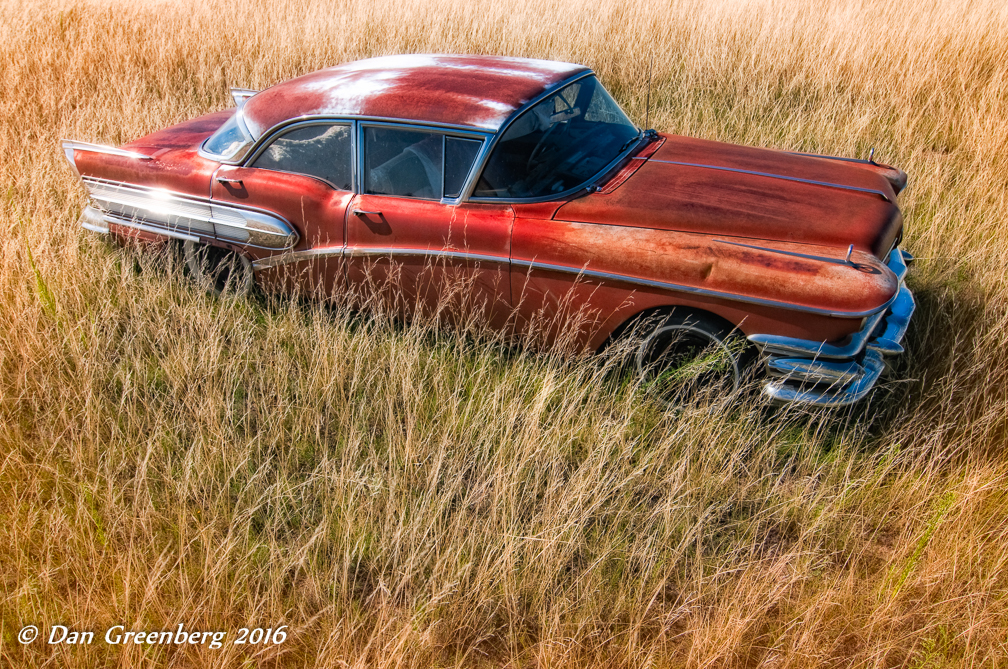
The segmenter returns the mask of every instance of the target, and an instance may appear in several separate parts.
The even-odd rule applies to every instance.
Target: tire
[[[751,358],[751,349],[743,336],[714,318],[701,314],[673,312],[651,316],[642,324],[644,337],[636,351],[635,360],[639,382],[658,399],[668,404],[678,404],[688,399],[706,396],[715,401],[739,392],[747,364]]]
[[[183,247],[184,255],[189,277],[197,286],[219,297],[238,298],[249,294],[254,285],[254,275],[251,261],[244,255],[218,247],[186,241]]]

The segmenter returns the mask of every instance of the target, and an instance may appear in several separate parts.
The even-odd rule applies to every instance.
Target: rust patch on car
[[[590,72],[585,66],[539,60],[490,56],[401,55],[375,58],[336,66],[299,77],[267,89],[249,99],[243,109],[245,120],[255,138],[278,123],[304,115],[346,115],[391,118],[457,125],[495,131],[515,112],[546,89],[580,72]]]

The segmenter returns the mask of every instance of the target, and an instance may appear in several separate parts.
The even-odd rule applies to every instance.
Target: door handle
[[[242,179],[231,179],[226,177],[222,177],[218,176],[215,180],[219,183],[225,186],[229,184],[237,184],[241,187],[244,187]]]
[[[382,216],[382,211],[372,211],[357,209],[356,208],[352,210],[352,214],[359,217],[370,216]]]

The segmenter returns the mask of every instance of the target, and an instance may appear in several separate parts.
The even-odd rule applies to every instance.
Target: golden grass
[[[583,3],[564,0],[307,4],[274,0],[252,3],[3,3],[0,36],[0,417],[0,654],[7,665],[241,666],[246,661],[327,666],[829,666],[996,667],[1008,663],[1008,457],[1004,454],[1008,403],[1008,10],[1003,3],[764,2]],[[906,246],[921,258],[908,279],[920,303],[898,371],[865,406],[834,414],[766,413],[747,400],[715,415],[702,404],[664,413],[594,360],[533,353],[417,323],[407,327],[297,301],[213,301],[185,284],[176,265],[108,247],[74,225],[85,196],[56,151],[59,137],[118,143],[228,104],[227,85],[261,87],[326,65],[370,55],[413,51],[502,53],[579,61],[592,66],[634,117],[643,120],[648,61],[654,55],[651,124],[662,130],[787,149],[876,157],[908,170]],[[194,630],[289,625],[288,641],[276,647],[108,647],[99,638],[108,625],[173,630],[179,622]],[[89,647],[20,646],[16,632],[27,623],[99,631]]]

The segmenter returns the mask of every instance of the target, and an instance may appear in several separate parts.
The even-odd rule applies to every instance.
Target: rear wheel
[[[254,279],[251,261],[245,256],[238,253],[217,247],[186,241],[183,248],[186,264],[190,278],[195,284],[217,296],[232,297],[239,297],[249,294],[254,284]]]
[[[716,400],[732,394],[739,390],[749,352],[746,340],[728,327],[705,315],[671,313],[648,318],[644,338],[636,352],[636,370],[645,389],[663,402],[677,404],[689,398],[704,397]]]

